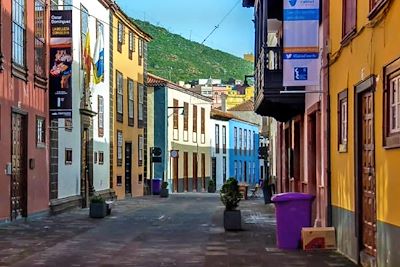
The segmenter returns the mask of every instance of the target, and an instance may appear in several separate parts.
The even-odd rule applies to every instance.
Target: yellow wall
[[[254,86],[249,86],[251,87],[247,87],[245,91],[245,94],[238,94],[238,92],[230,87],[227,87],[227,91],[228,95],[226,101],[227,109],[233,108],[234,107],[244,102],[249,100],[253,100],[254,96]]]
[[[330,76],[331,120],[332,199],[333,205],[349,210],[354,211],[355,205],[354,170],[355,166],[354,159],[354,86],[372,74],[376,75],[376,89],[374,94],[375,122],[375,145],[376,151],[375,158],[377,206],[377,216],[378,220],[400,226],[400,211],[397,206],[400,201],[400,149],[387,150],[383,146],[383,67],[400,57],[400,36],[399,32],[400,20],[400,1],[393,1],[389,11],[386,16],[380,14],[371,21],[367,18],[369,11],[369,1],[358,1],[357,22],[357,36],[346,46],[341,46],[342,35],[341,30],[342,14],[336,10],[342,10],[342,1],[330,1],[330,8],[331,57]],[[338,132],[337,121],[338,93],[348,87],[348,153],[338,153]],[[382,20],[378,21],[381,16]]]
[[[144,156],[142,166],[138,166],[138,135],[144,136],[144,130],[138,128],[138,83],[144,84],[144,77],[143,79],[145,57],[143,57],[143,63],[140,67],[138,62],[139,54],[138,55],[139,48],[139,37],[149,40],[138,27],[128,21],[123,14],[114,10],[113,15],[113,92],[113,116],[114,120],[113,125],[113,187],[119,199],[125,198],[125,142],[132,142],[132,196],[143,196],[144,176]],[[116,70],[122,73],[124,78],[123,89],[124,94],[123,99],[123,123],[117,121],[116,90]],[[127,78],[134,80],[134,127],[128,126],[128,99]],[[123,136],[123,161],[122,166],[117,166],[117,131],[121,129]],[[122,52],[117,51],[118,41],[118,21],[121,21],[125,26],[125,42],[122,46]],[[133,30],[135,37],[135,51],[131,60],[128,56],[129,36],[129,30]],[[122,185],[117,185],[117,176],[122,176]],[[143,175],[143,181],[139,184],[138,177],[139,173]]]

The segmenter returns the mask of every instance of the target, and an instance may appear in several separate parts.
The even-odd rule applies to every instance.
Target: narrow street
[[[167,266],[278,266],[282,267],[297,266],[313,266],[317,267],[330,266],[356,266],[345,258],[334,252],[281,251],[275,247],[275,222],[273,206],[264,205],[261,199],[250,200],[239,202],[242,213],[242,222],[244,230],[239,232],[225,232],[222,225],[223,207],[217,194],[188,194],[172,194],[169,198],[149,197],[137,198],[116,202],[112,214],[104,219],[89,219],[87,209],[78,209],[56,216],[31,219],[26,223],[22,221],[16,223],[0,225],[0,266]]]

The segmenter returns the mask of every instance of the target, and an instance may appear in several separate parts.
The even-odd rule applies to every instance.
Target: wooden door
[[[377,228],[376,221],[376,190],[375,167],[375,155],[374,132],[374,119],[373,96],[373,92],[367,92],[362,95],[361,100],[361,134],[362,138],[361,151],[361,179],[362,177],[361,192],[362,209],[361,211],[362,243],[364,251],[371,256],[376,256],[376,232]]]
[[[17,219],[21,217],[27,217],[27,146],[27,142],[26,144],[27,136],[26,120],[25,116],[17,113],[12,113],[12,160],[11,193],[11,220]]]
[[[244,170],[244,174],[243,172],[244,178],[244,182],[247,183],[247,163],[248,162],[244,161],[244,168],[243,166]]]
[[[184,191],[187,192],[188,192],[189,188],[188,190],[188,183],[189,185],[188,178],[188,152],[184,152]]]
[[[132,193],[132,143],[125,143],[125,194],[127,195],[131,195]]]
[[[179,174],[178,169],[178,159],[179,159],[178,157],[174,157],[173,160],[173,188],[174,192],[178,192],[178,172]]]
[[[307,139],[308,145],[308,153],[307,158],[308,170],[307,177],[308,179],[307,184],[307,188],[306,192],[315,196],[317,195],[317,163],[316,165],[317,157],[317,136],[316,117],[316,113],[312,113],[312,114],[308,116],[308,141]],[[314,222],[316,218],[317,212],[317,201],[313,201],[312,208],[312,222]]]
[[[198,185],[198,166],[197,157],[197,153],[193,153],[193,164],[192,162],[193,169],[192,167],[193,171],[193,191],[197,191]]]
[[[205,191],[206,186],[205,167],[205,154],[201,154],[201,162],[202,166],[201,168],[202,184],[202,190]]]

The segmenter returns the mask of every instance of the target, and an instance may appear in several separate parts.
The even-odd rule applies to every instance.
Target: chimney
[[[226,106],[226,101],[227,95],[225,94],[221,94],[221,109],[224,113],[225,112],[227,111]]]

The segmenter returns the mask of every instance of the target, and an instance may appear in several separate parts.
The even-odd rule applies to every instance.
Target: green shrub
[[[168,182],[164,182],[166,181],[162,182],[161,187],[163,189],[167,189],[168,185]]]
[[[105,200],[99,195],[95,195],[91,198],[90,202],[91,200],[91,203],[105,203]]]
[[[224,184],[220,192],[220,197],[222,202],[225,206],[227,211],[228,210],[234,210],[237,208],[242,196],[239,190],[238,182],[235,178],[231,177]]]

